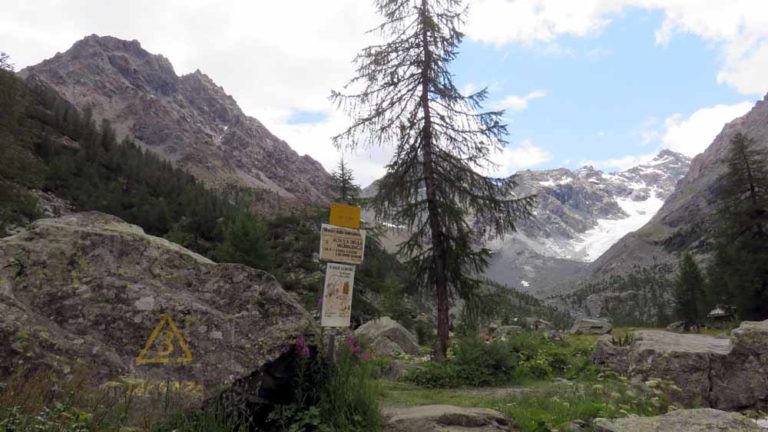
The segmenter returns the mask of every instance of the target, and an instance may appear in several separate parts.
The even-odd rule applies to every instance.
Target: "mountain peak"
[[[245,115],[232,97],[200,70],[179,77],[166,57],[146,51],[139,42],[94,34],[81,39],[68,50],[23,71],[23,75],[33,74],[80,109],[91,109],[96,119],[105,118],[111,121],[118,134],[130,136],[141,145],[180,166],[210,185],[216,187],[231,185],[267,190],[291,201],[320,203],[327,201],[330,177],[320,164],[310,158],[298,155],[288,144],[276,137],[257,120]]]

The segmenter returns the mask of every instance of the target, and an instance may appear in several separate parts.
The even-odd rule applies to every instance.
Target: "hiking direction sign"
[[[321,313],[321,326],[326,327],[342,327],[349,326],[351,317],[352,291],[354,280],[355,266],[335,263],[328,263],[326,271],[323,298]]]
[[[321,230],[320,259],[327,262],[325,281],[322,298],[321,319],[321,327],[346,327],[350,326],[353,287],[354,283],[355,265],[363,263],[366,232],[360,229],[360,207],[341,204],[331,204],[329,224],[322,224]]]
[[[327,224],[323,224],[321,228],[321,236],[320,259],[324,261],[351,264],[361,264],[363,260],[366,234],[364,230],[345,228]]]

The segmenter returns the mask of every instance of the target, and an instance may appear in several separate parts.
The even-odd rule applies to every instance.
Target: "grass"
[[[673,406],[666,395],[668,383],[659,382],[651,383],[653,387],[633,385],[623,378],[602,376],[595,379],[568,383],[564,382],[540,382],[524,387],[517,387],[509,392],[501,392],[496,389],[471,390],[465,389],[429,389],[406,383],[382,382],[380,399],[384,406],[413,406],[437,404],[445,404],[469,407],[478,407],[494,409],[507,415],[519,430],[533,432],[563,430],[571,421],[580,421],[587,425],[597,417],[613,418],[631,415],[658,415],[666,412]]]
[[[658,415],[675,408],[669,396],[675,389],[671,383],[655,380],[634,385],[627,379],[611,372],[600,372],[587,361],[599,336],[589,335],[567,335],[562,342],[546,341],[528,333],[508,341],[511,348],[506,351],[490,348],[494,356],[496,350],[520,357],[520,347],[532,358],[542,358],[551,364],[562,364],[562,368],[549,368],[549,375],[543,376],[527,373],[525,360],[516,362],[505,380],[502,376],[495,382],[509,387],[458,387],[448,388],[423,379],[412,382],[381,382],[380,400],[383,406],[414,406],[434,404],[444,404],[495,409],[507,415],[518,430],[535,432],[566,430],[570,422],[577,421],[588,429],[595,417],[614,418],[632,415]],[[481,353],[477,364],[444,367],[429,365],[427,369],[450,369],[457,374],[488,366],[485,353]],[[613,331],[614,338],[625,337],[639,328],[618,328]],[[473,374],[469,379],[465,376],[450,382],[472,383]],[[483,386],[486,380],[469,385]],[[566,363],[552,361],[567,358]]]

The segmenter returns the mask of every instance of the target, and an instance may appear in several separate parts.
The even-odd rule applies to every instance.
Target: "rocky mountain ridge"
[[[307,203],[328,201],[330,176],[317,161],[307,156],[300,156],[256,119],[245,115],[232,97],[199,70],[187,75],[177,76],[169,60],[162,56],[152,54],[143,49],[138,41],[126,41],[112,37],[91,35],[77,42],[67,51],[21,71],[22,76],[34,76],[82,110],[92,112],[95,119],[108,119],[119,135],[131,136],[140,145],[183,168],[213,187],[232,185],[271,192],[280,200]]]
[[[626,273],[628,262],[637,265],[651,265],[655,263],[674,261],[674,253],[689,249],[702,252],[710,239],[711,231],[711,218],[715,210],[715,193],[725,171],[725,163],[731,138],[740,131],[755,140],[756,145],[768,149],[768,94],[764,99],[757,102],[751,111],[727,124],[707,149],[692,160],[690,169],[677,185],[674,191],[650,220],[638,230],[630,233],[615,244],[598,259],[589,266],[590,279],[598,279],[610,275]]]
[[[573,170],[563,168],[537,171],[528,170],[519,173],[521,193],[535,193],[539,197],[533,218],[521,224],[517,233],[492,242],[488,245],[496,254],[487,273],[491,279],[542,297],[549,294],[548,289],[558,282],[582,274],[594,260],[624,235],[637,229],[650,219],[672,193],[678,180],[688,171],[691,160],[684,155],[663,149],[652,161],[620,172],[606,173],[589,166]]]

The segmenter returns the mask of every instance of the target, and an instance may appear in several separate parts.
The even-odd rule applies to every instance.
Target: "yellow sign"
[[[330,214],[329,223],[336,226],[356,229],[360,227],[361,211],[360,207],[345,204],[333,203],[330,209]]]
[[[348,327],[350,324],[352,299],[352,293],[354,281],[355,266],[335,263],[328,263],[326,272],[323,297],[321,317],[321,326],[326,327]]]
[[[321,231],[320,260],[326,261],[353,264],[360,264],[363,260],[366,230],[361,230],[338,227],[333,225],[322,224]]]
[[[153,364],[182,363],[188,363],[192,361],[192,354],[186,341],[169,314],[164,314],[157,325],[152,332],[143,349],[135,361],[136,365]]]

